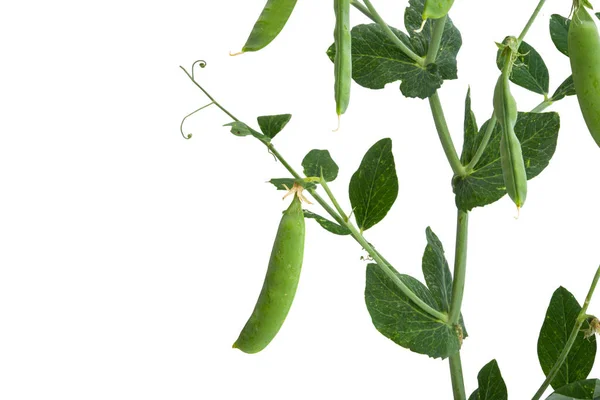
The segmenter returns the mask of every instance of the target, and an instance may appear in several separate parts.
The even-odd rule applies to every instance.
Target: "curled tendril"
[[[210,102],[210,103],[205,105],[185,116],[182,120],[180,126],[180,131],[184,139],[191,139],[192,135],[191,133],[187,134],[186,135],[183,131],[183,125],[186,119],[197,112],[198,112],[214,104],[214,102]]]
[[[193,80],[194,78],[194,68],[197,63],[200,67],[201,68],[205,68],[207,64],[206,61],[202,60],[197,60],[192,64],[191,71],[191,75]]]

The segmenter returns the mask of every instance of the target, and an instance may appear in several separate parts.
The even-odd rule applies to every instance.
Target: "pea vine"
[[[438,136],[452,172],[452,184],[457,209],[454,265],[452,273],[441,241],[429,227],[426,231],[427,245],[424,252],[422,267],[425,283],[398,271],[365,237],[365,232],[383,220],[398,196],[398,182],[390,137],[381,139],[368,150],[349,183],[350,213],[345,212],[328,184],[337,178],[339,168],[327,150],[312,149],[302,161],[302,174],[290,165],[273,144],[291,118],[290,114],[258,116],[259,131],[239,120],[204,89],[196,78],[195,71],[208,65],[201,59],[182,71],[211,101],[184,117],[180,131],[187,140],[193,136],[184,132],[185,119],[213,104],[230,118],[229,129],[236,136],[249,136],[261,142],[290,175],[270,181],[278,190],[302,187],[331,219],[304,209],[304,218],[312,219],[332,234],[352,237],[368,254],[371,260],[366,269],[365,301],[375,329],[395,343],[416,353],[449,360],[454,400],[503,400],[508,398],[508,392],[497,362],[493,359],[481,369],[477,377],[478,388],[467,398],[459,350],[469,334],[461,312],[466,278],[469,213],[474,208],[492,204],[508,193],[519,208],[523,205],[527,181],[536,177],[547,167],[556,149],[560,120],[558,113],[543,111],[563,98],[577,94],[573,76],[568,77],[550,96],[548,69],[541,56],[525,39],[546,1],[540,0],[519,36],[507,36],[498,46],[497,63],[500,79],[494,97],[494,113],[480,126],[472,110],[470,89],[465,98],[464,143],[460,155],[454,144],[438,92],[446,80],[457,79],[457,56],[463,43],[460,32],[447,14],[454,1],[446,1],[446,11],[423,0],[410,0],[404,15],[405,32],[390,25],[384,20],[370,0],[336,1],[336,16],[346,19],[349,5],[370,19],[373,23],[357,25],[351,29],[343,23],[336,24],[336,42],[327,51],[327,55],[336,65],[336,98],[339,114],[345,112],[350,92],[342,74],[347,74],[358,85],[375,90],[400,80],[400,91],[405,97],[427,99]],[[540,400],[550,386],[554,390],[547,399],[600,399],[600,379],[587,379],[595,360],[596,348],[595,332],[600,328],[600,321],[586,312],[600,276],[598,268],[582,307],[567,289],[560,287],[553,293],[538,340],[538,358],[546,378],[531,399]],[[270,43],[284,27],[297,2],[270,0],[242,52],[259,50]],[[568,56],[569,19],[554,14],[550,21],[551,38],[559,51]],[[543,96],[541,103],[529,112],[517,112],[510,90],[510,85],[516,85]],[[351,46],[340,46],[337,41],[346,40],[343,32],[337,30],[348,29]],[[352,65],[345,69],[341,61],[346,55]],[[337,54],[346,48],[351,54]]]

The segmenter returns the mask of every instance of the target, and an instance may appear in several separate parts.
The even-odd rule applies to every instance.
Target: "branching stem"
[[[401,49],[401,51],[418,64],[422,66],[424,65],[424,59],[415,53],[404,43],[400,39],[392,30],[388,24],[384,21],[372,4],[370,0],[364,0],[365,5],[370,13],[370,17],[382,28],[388,37],[395,45]]]
[[[548,373],[546,378],[538,390],[533,397],[532,400],[539,400],[553,380],[562,366],[580,332],[581,327],[587,318],[587,309],[597,285],[598,281],[600,278],[600,266],[596,272],[582,308],[579,313],[576,322],[566,343],[556,362]]]
[[[393,268],[374,248],[364,237],[350,220],[345,219],[320,196],[314,188],[306,189],[312,196],[335,221],[349,230],[352,236],[375,261],[383,271],[406,296],[422,310],[443,323],[447,323],[448,319],[448,315],[433,308],[426,303],[413,292],[398,276]],[[282,164],[295,179],[302,179],[301,175],[292,167],[270,142],[260,141],[268,148],[270,153]],[[202,88],[186,70],[182,67],[190,79],[208,96],[210,100],[235,121],[240,121],[218,103]],[[333,200],[334,198],[330,190],[328,194]]]

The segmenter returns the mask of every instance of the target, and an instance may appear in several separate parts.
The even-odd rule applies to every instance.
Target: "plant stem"
[[[208,93],[193,77],[184,67],[180,66],[180,67],[186,74],[190,79],[210,100],[226,114],[235,121],[240,121],[234,116],[227,110]],[[200,65],[203,69],[206,64],[202,62],[201,61]],[[195,62],[192,66],[192,70],[193,69]]]
[[[468,239],[468,212],[458,210],[457,215],[457,223],[455,255],[452,295],[449,314],[449,323],[454,325],[458,323],[460,315],[465,283]]]
[[[457,218],[456,250],[451,304],[449,309],[448,324],[453,326],[457,324],[460,317],[465,282],[468,226],[468,213],[459,210]],[[451,137],[443,111],[437,90],[429,99],[430,107],[439,137],[446,156],[455,175],[466,176],[465,168],[461,162]],[[460,354],[460,350],[455,354],[449,357],[452,387],[454,400],[466,400]],[[440,48],[447,17],[444,17],[433,21],[433,29],[427,55],[425,61],[425,65],[435,62]]]
[[[436,91],[429,99],[430,106],[440,141],[449,163],[455,175],[462,176],[466,175],[465,169],[460,160],[450,134],[443,111],[438,93]]]
[[[437,90],[433,95],[429,97],[429,101],[435,125],[444,151],[452,169],[455,175],[465,176],[465,169],[460,160],[450,134]],[[428,50],[425,61],[425,65],[435,62],[440,46],[447,17],[444,17],[433,21],[433,30]]]
[[[444,323],[447,323],[448,317],[446,314],[434,309],[417,296],[398,276],[395,271],[364,237],[352,223],[346,217],[346,221],[317,193],[315,189],[306,189],[312,196],[335,221],[349,229],[353,238],[364,248],[384,272],[402,292],[406,296],[420,308],[425,312]],[[259,141],[264,144],[269,150],[281,163],[295,179],[303,179],[277,150],[271,142]],[[194,79],[183,67],[181,67],[191,80],[222,110],[235,121],[239,121],[211,97]],[[330,190],[328,194],[333,200],[335,198]]]
[[[488,124],[485,132],[481,142],[475,154],[471,160],[466,167],[466,175],[470,174],[476,166],[484,152],[488,144],[497,122],[497,119],[495,115],[493,115]]]
[[[371,14],[370,18],[372,18],[375,22],[381,26],[386,34],[396,45],[410,58],[418,64],[422,66],[424,65],[424,59],[415,53],[403,42],[396,35],[391,29],[389,25],[384,21],[372,4],[370,0],[363,0],[366,6]]]
[[[540,0],[537,6],[526,25],[521,33],[518,38],[517,48],[517,50],[521,43],[524,39],[530,28],[533,24],[535,20],[540,12],[546,1],[547,0]]]
[[[457,353],[449,357],[449,361],[454,400],[466,400],[466,392],[465,392],[460,352]]]
[[[429,47],[425,60],[425,65],[435,62],[441,43],[441,41],[445,27],[447,16],[437,19],[433,20],[433,29]]]
[[[339,214],[345,222],[346,222],[350,221],[348,217],[340,206],[337,200],[331,191],[326,181],[322,178],[321,179],[320,183],[323,188],[336,209]]]
[[[531,113],[539,113],[543,111],[554,103],[552,99],[546,99],[533,109],[532,109]]]
[[[367,17],[375,22],[375,20],[371,13],[369,11],[360,1],[356,0],[350,0],[350,4],[360,11],[362,13]]]
[[[598,281],[600,278],[600,266],[596,272],[582,308],[578,315],[575,325],[559,357],[548,374],[546,378],[532,399],[533,400],[539,400],[553,380],[565,361],[580,331],[582,325],[587,318],[587,309],[597,285]]]

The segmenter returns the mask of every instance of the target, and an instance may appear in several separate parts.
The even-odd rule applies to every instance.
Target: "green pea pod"
[[[257,51],[265,47],[274,40],[284,27],[293,11],[296,4],[297,0],[268,0],[262,12],[254,26],[241,52],[246,52]]]
[[[500,149],[501,163],[506,190],[510,197],[519,209],[523,206],[527,193],[527,176],[520,142],[514,131],[514,127],[516,123],[518,114],[516,102],[510,90],[509,73],[503,73],[498,80],[494,93],[494,113],[502,128],[502,134],[500,144]]]
[[[455,0],[425,0],[424,10],[422,16],[423,20],[432,19],[438,19],[443,17],[447,15],[451,8]]]
[[[587,10],[583,1],[578,1],[575,7],[573,16],[568,35],[568,48],[576,94],[587,127],[596,143],[600,146],[600,36],[595,22]]]
[[[294,195],[292,203],[284,213],[280,222],[273,247],[266,276],[257,302],[251,315],[233,346],[246,353],[253,354],[261,351],[269,344],[281,328],[293,302],[299,280],[303,260],[305,233],[305,224],[303,211],[298,195]]]
[[[346,111],[349,104],[352,73],[352,64],[350,22],[350,0],[334,0],[334,7],[336,19],[336,23],[334,32],[335,46],[336,51],[334,60],[335,78],[335,89],[336,111],[338,116],[342,115]]]

